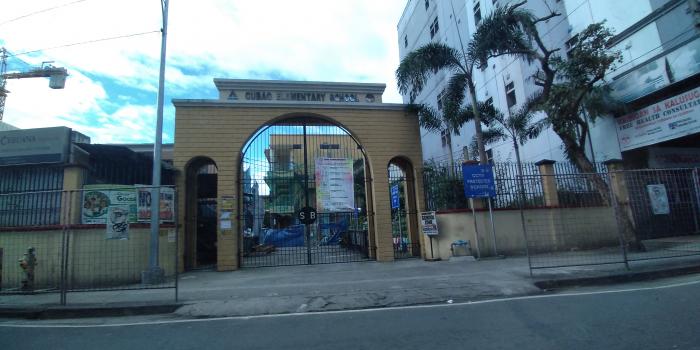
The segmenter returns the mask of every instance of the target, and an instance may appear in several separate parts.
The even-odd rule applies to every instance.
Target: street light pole
[[[151,197],[151,228],[150,243],[149,270],[142,273],[142,283],[147,284],[157,284],[163,281],[164,273],[163,269],[159,267],[158,261],[159,247],[159,221],[160,197],[161,175],[161,161],[162,139],[164,94],[164,83],[166,52],[167,32],[168,10],[169,0],[161,0],[162,18],[162,33],[160,65],[158,95],[157,98],[157,113],[156,132],[154,146]]]

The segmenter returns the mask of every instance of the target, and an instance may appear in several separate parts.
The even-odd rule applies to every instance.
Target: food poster
[[[140,185],[136,185],[137,191],[137,218],[138,222],[150,222],[151,214],[151,186]],[[161,222],[167,222],[171,223],[174,222],[174,214],[175,192],[173,187],[161,187],[160,192],[160,202],[159,215]]]
[[[137,218],[136,192],[134,188],[130,186],[116,185],[106,185],[87,185],[83,187],[82,206],[82,224],[106,224],[108,216],[108,211],[110,206],[118,206],[124,208],[128,208],[128,222],[135,223]]]

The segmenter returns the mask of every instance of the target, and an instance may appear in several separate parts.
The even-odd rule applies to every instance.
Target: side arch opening
[[[187,164],[186,171],[185,242],[185,269],[189,270],[215,267],[217,262],[217,199],[218,169],[216,163],[209,157],[195,157]]]
[[[416,196],[416,184],[413,166],[409,160],[403,157],[395,157],[388,163],[389,190],[391,209],[392,236],[394,255],[395,259],[413,258],[421,256],[420,237],[418,225],[418,210]]]

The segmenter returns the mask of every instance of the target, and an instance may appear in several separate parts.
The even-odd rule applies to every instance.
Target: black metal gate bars
[[[349,262],[368,260],[374,253],[368,238],[366,189],[370,186],[365,180],[366,162],[362,148],[346,130],[323,120],[312,118],[293,118],[263,127],[246,145],[241,160],[240,188],[241,206],[239,225],[240,233],[240,262],[242,267],[274,266]],[[299,215],[300,209],[310,207],[316,210],[316,222],[307,225],[302,224]]]

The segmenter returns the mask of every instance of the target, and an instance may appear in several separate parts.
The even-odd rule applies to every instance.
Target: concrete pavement
[[[700,280],[695,276],[683,276],[657,281],[640,282],[612,287],[586,287],[591,290],[472,302],[330,312],[204,319],[180,319],[171,317],[149,318],[145,317],[129,318],[49,321],[0,321],[0,349],[50,348],[55,349],[123,349],[127,348],[168,349],[278,349],[463,349],[467,348],[508,349],[700,349],[700,333],[696,330],[700,317]]]
[[[476,261],[461,258],[448,261],[430,262],[414,259],[389,263],[367,262],[342,264],[243,269],[231,272],[197,271],[179,275],[179,300],[176,304],[173,290],[140,290],[69,293],[67,307],[56,306],[58,294],[32,295],[0,295],[0,316],[3,310],[39,310],[43,312],[35,317],[48,317],[52,314],[61,314],[56,310],[79,309],[88,317],[91,309],[104,311],[111,307],[115,313],[148,313],[148,304],[160,308],[158,312],[169,306],[176,310],[175,315],[185,317],[207,317],[238,316],[355,309],[469,301],[545,293],[534,284],[551,288],[552,281],[575,283],[582,280],[615,282],[621,276],[642,276],[654,272],[661,276],[668,272],[681,271],[687,273],[700,271],[700,257],[640,262],[632,265],[632,270],[628,272],[622,264],[535,271],[534,277],[530,277],[526,257]],[[12,316],[12,312],[5,312],[5,316]]]

